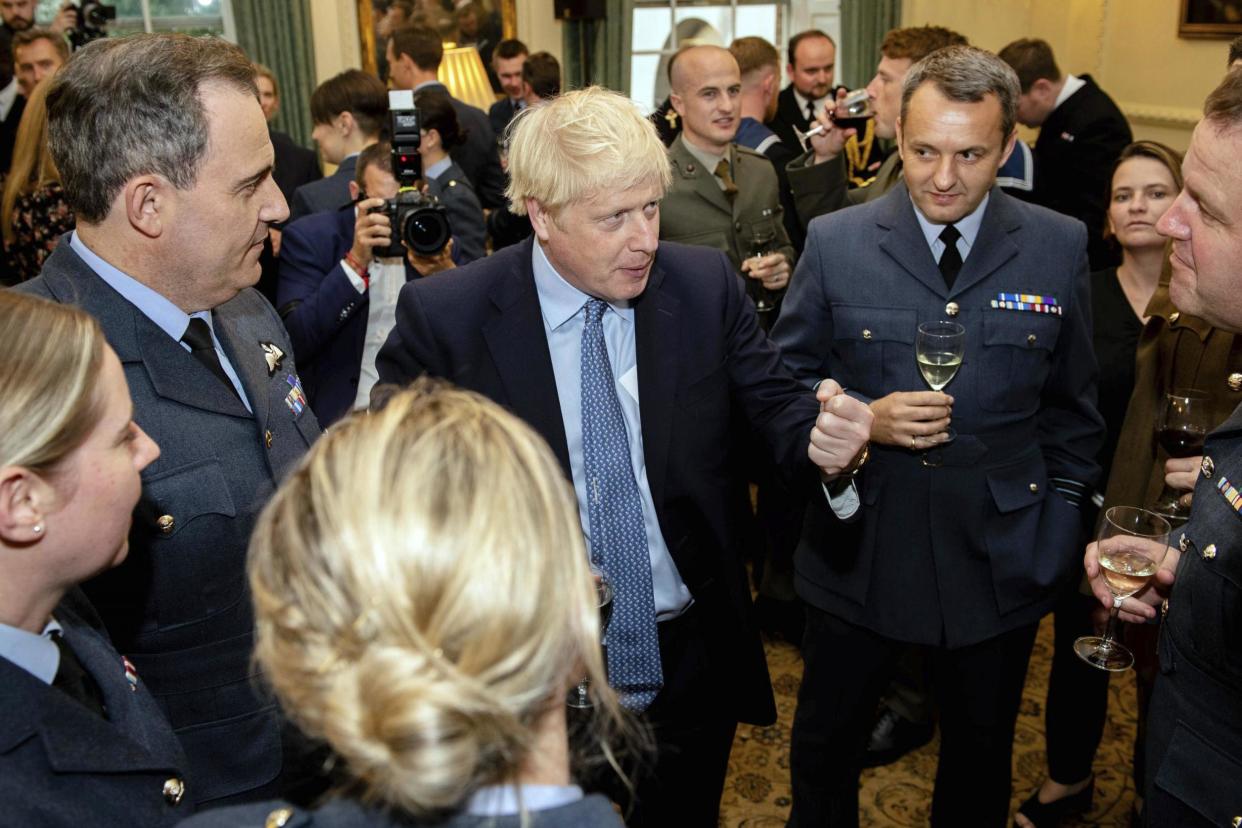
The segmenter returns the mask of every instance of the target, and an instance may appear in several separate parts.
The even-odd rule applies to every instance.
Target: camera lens
[[[407,214],[402,226],[402,237],[408,246],[420,255],[432,255],[440,252],[448,242],[451,234],[447,219],[442,211],[426,208],[417,208]]]

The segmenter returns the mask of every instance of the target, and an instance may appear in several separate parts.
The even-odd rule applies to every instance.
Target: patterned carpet
[[[790,730],[802,668],[798,650],[783,642],[769,642],[766,647],[776,695],[779,720],[774,727],[741,726],[735,740],[719,823],[730,828],[776,828],[785,824],[790,808],[789,757]],[[1066,821],[1065,826],[1127,826],[1134,791],[1130,778],[1131,754],[1135,729],[1135,693],[1132,673],[1115,675],[1110,686],[1109,709],[1103,739],[1095,761],[1096,787],[1094,806],[1082,821]],[[937,740],[893,765],[863,772],[861,795],[861,825],[865,828],[903,828],[926,825],[936,764]],[[1046,618],[1041,626],[1028,674],[1015,740],[1013,809],[1017,807],[1044,777],[1043,714],[1052,641],[1051,618]]]

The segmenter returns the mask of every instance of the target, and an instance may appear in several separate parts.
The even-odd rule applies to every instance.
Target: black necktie
[[[188,327],[181,341],[190,346],[192,356],[211,372],[240,400],[239,396],[235,387],[224,370],[214,347],[210,329],[206,321],[199,317],[192,317]]]
[[[61,634],[58,630],[50,635],[59,650],[60,658],[58,669],[53,681],[53,686],[101,717],[107,718],[102,692],[94,679],[85,669]]]
[[[807,101],[807,118],[808,124],[814,124],[816,120],[815,105],[813,101]]]
[[[947,288],[952,288],[956,278],[961,269],[963,262],[956,244],[961,234],[952,223],[945,226],[938,238],[946,245],[939,261],[939,267]]]

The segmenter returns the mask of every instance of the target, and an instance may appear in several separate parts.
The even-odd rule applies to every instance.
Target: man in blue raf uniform
[[[1017,78],[996,56],[966,45],[932,52],[905,77],[897,129],[904,181],[878,200],[819,218],[810,224],[808,242],[774,333],[794,374],[808,383],[828,374],[872,407],[874,450],[860,478],[861,509],[850,537],[813,498],[796,555],[796,587],[809,606],[804,644],[805,672],[792,734],[793,825],[857,825],[859,763],[875,704],[896,656],[911,644],[926,648],[943,735],[930,824],[937,826],[1007,826],[1012,739],[1026,668],[1039,619],[1049,610],[1064,578],[1077,568],[1078,501],[1098,472],[1093,460],[1104,429],[1095,407],[1095,367],[1089,335],[1085,229],[1080,223],[1008,197],[995,184],[997,170],[1014,148]],[[919,323],[950,319],[965,327],[965,356],[946,393],[924,390],[914,350]]]
[[[251,663],[253,616],[245,583],[245,552],[254,519],[273,489],[320,433],[295,370],[291,347],[274,309],[251,287],[259,277],[259,256],[270,224],[286,219],[288,208],[272,177],[273,155],[249,62],[239,49],[222,41],[176,35],[138,36],[89,44],[57,75],[48,94],[49,143],[78,225],[47,259],[40,277],[21,286],[24,291],[81,307],[95,316],[122,363],[134,402],[134,419],[162,448],[162,456],[144,470],[142,499],[134,517],[129,557],[122,566],[84,585],[119,651],[129,657],[168,717],[186,752],[197,805],[278,794],[283,761],[281,724],[273,704],[257,689]]]
[[[1131,622],[1155,621],[1163,598],[1160,644],[1160,668],[1149,710],[1145,791],[1146,823],[1151,826],[1242,826],[1242,452],[1242,411],[1241,407],[1207,437],[1203,457],[1167,461],[1167,480],[1178,488],[1194,490],[1190,522],[1173,532],[1171,546],[1153,587],[1122,603],[1120,617]],[[1242,72],[1235,68],[1206,100],[1205,117],[1196,127],[1183,165],[1185,188],[1158,223],[1157,230],[1173,239],[1170,297],[1178,309],[1225,330],[1242,333],[1242,285],[1237,264],[1242,257],[1242,171],[1236,161],[1242,151]],[[1092,544],[1084,561],[1096,595],[1109,607],[1113,603]]]

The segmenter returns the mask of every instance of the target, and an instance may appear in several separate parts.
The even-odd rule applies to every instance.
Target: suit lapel
[[[998,187],[994,186],[990,193],[987,207],[977,236],[950,293],[952,297],[964,292],[1016,256],[1019,251],[1010,234],[1020,227],[1020,220],[1009,199]]]
[[[483,335],[504,389],[504,400],[514,413],[527,422],[548,442],[568,477],[572,478],[568,448],[552,364],[531,265],[532,241],[526,240],[520,253],[521,271],[497,283],[491,297],[497,312],[495,317],[483,327]]]
[[[946,285],[914,214],[914,208],[904,183],[896,186],[880,199],[883,209],[878,212],[876,222],[882,228],[888,231],[880,240],[879,247],[893,260],[937,295],[946,296]]]
[[[680,352],[680,301],[662,289],[665,273],[660,266],[658,253],[646,289],[635,305],[636,349],[644,457],[649,485],[654,503],[664,503],[664,488],[668,461],[673,410],[680,361],[677,357]]]
[[[271,379],[262,345],[265,340],[247,324],[247,317],[233,312],[229,302],[213,310],[213,327],[246,393],[260,430],[269,428]],[[292,355],[286,355],[286,359],[291,360]]]

